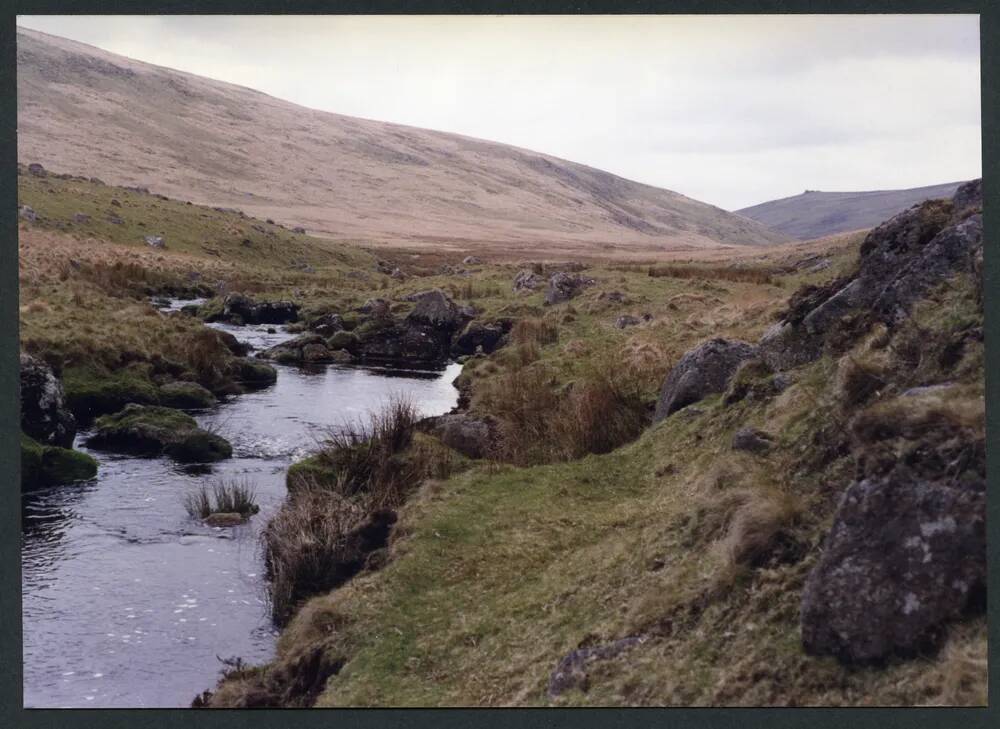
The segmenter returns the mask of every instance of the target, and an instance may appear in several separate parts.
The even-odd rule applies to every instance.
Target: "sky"
[[[979,23],[976,15],[715,16],[20,16],[19,25],[88,43],[132,58],[246,86],[315,109],[457,133],[507,143],[589,165],[730,209],[813,190],[841,191],[906,188],[967,179],[981,175]]]

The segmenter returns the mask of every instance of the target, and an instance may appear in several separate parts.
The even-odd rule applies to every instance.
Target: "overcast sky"
[[[315,109],[459,133],[509,143],[590,165],[731,209],[811,190],[861,190],[912,187],[971,178],[981,174],[979,17],[966,15],[880,16],[855,16],[342,17],[330,16],[21,16],[18,24],[84,42],[133,58],[247,86]]]

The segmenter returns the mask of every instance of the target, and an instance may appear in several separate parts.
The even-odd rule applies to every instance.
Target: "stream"
[[[233,444],[233,458],[213,465],[210,473],[197,473],[165,458],[139,458],[92,451],[82,444],[88,433],[78,434],[75,447],[96,457],[101,467],[93,481],[24,494],[22,513],[22,586],[24,706],[40,708],[147,707],[186,707],[199,692],[213,687],[224,667],[220,660],[236,656],[251,664],[269,660],[277,637],[269,618],[259,533],[285,498],[284,474],[289,464],[313,448],[329,429],[362,420],[392,397],[407,397],[423,415],[444,414],[457,403],[457,392],[451,383],[462,368],[452,363],[445,371],[428,372],[333,365],[304,369],[279,365],[276,384],[193,414],[201,426],[213,428]],[[244,479],[253,485],[261,511],[246,524],[235,528],[209,528],[186,514],[184,495],[218,479]],[[260,350],[293,337],[281,327],[215,325]],[[171,312],[187,302],[173,302],[162,310]]]

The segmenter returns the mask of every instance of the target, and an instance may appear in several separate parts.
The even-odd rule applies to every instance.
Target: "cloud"
[[[244,85],[317,109],[454,132],[513,144],[591,165],[732,209],[809,189],[867,189],[918,186],[980,175],[979,18],[966,15],[779,16],[386,16],[39,16],[18,18],[22,25],[89,43],[145,61]]]

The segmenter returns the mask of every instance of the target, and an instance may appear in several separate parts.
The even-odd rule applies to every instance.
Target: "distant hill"
[[[492,249],[531,255],[589,253],[646,256],[660,251],[700,250],[730,246],[765,246],[789,241],[788,237],[749,219],[673,192],[627,180],[600,170],[523,149],[467,137],[312,110],[246,88],[132,60],[84,44],[33,31],[17,29],[18,159],[67,173],[99,177],[109,184],[136,185],[183,200],[234,208],[337,239],[455,249]]]
[[[929,199],[951,197],[962,181],[909,189],[860,192],[825,192],[808,190],[799,195],[762,203],[736,211],[773,229],[803,240],[809,240],[837,233],[874,227],[885,220],[917,203]]]

